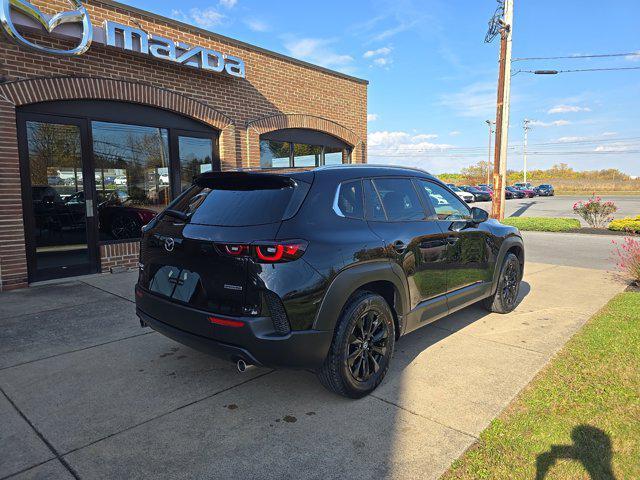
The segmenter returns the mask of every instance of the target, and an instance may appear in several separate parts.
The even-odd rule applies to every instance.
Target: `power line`
[[[514,72],[514,76],[519,73],[526,73],[542,75],[553,75],[561,73],[589,72],[598,71],[609,71],[632,70],[640,70],[640,67],[614,67],[610,68],[599,68],[583,69],[561,70],[518,70]]]
[[[636,56],[640,56],[640,51],[635,51],[637,52],[605,54],[583,55],[560,56],[542,57],[528,57],[516,58],[512,59],[513,62],[520,61],[543,60],[568,59],[595,58],[621,57]]]

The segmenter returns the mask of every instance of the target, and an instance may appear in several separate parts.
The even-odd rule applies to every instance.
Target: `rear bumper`
[[[178,342],[222,359],[234,362],[241,359],[250,364],[276,368],[282,367],[308,369],[318,369],[323,363],[328,351],[332,338],[331,332],[314,330],[294,331],[284,336],[276,335],[273,331],[270,317],[236,317],[232,319],[242,321],[244,326],[237,328],[211,324],[208,319],[212,314],[169,301],[136,287],[136,313],[141,320],[156,331]]]

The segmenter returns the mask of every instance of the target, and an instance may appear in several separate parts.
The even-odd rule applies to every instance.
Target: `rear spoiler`
[[[196,186],[207,188],[243,190],[276,189],[295,187],[301,181],[305,183],[311,183],[314,174],[310,172],[304,172],[312,176],[307,180],[303,178],[301,174],[295,173],[292,175],[254,172],[230,171],[227,172],[207,172],[196,177],[193,182]]]

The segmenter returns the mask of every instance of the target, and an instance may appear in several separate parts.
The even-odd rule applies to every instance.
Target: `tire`
[[[508,252],[504,260],[500,271],[496,293],[484,300],[484,305],[486,309],[492,312],[504,314],[513,311],[516,307],[522,276],[521,266],[517,256]]]
[[[359,291],[352,296],[344,307],[336,325],[332,343],[324,363],[317,374],[320,382],[329,390],[346,397],[355,399],[364,397],[373,391],[381,382],[387,373],[395,344],[395,329],[393,315],[387,302],[379,295],[366,291]]]

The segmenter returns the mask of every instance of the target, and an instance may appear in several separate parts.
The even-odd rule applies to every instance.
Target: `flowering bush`
[[[601,197],[593,195],[590,199],[585,202],[581,201],[577,202],[573,205],[574,212],[586,221],[588,225],[594,228],[605,228],[613,219],[612,214],[617,211],[616,205],[611,201],[602,202]]]
[[[612,241],[615,246],[615,254],[618,268],[622,271],[630,275],[636,285],[640,285],[640,241],[632,237],[625,237],[623,242],[621,244],[615,241]]]
[[[635,233],[640,234],[640,214],[636,218],[626,218],[613,220],[609,225],[608,229],[615,231],[625,231],[631,233]]]

